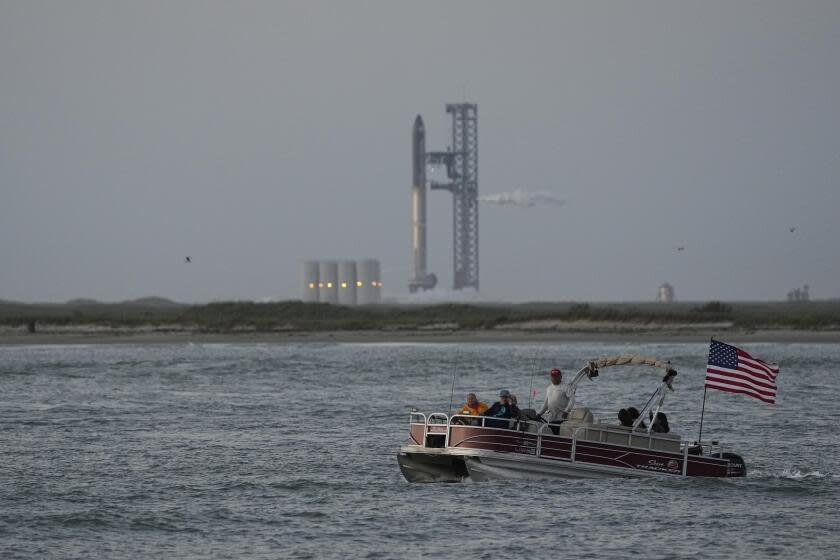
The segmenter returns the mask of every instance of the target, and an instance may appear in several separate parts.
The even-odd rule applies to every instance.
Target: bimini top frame
[[[606,357],[591,361],[584,367],[580,369],[570,383],[568,392],[569,400],[564,412],[567,416],[574,406],[576,393],[579,383],[585,378],[593,379],[598,376],[600,369],[620,365],[649,365],[664,370],[665,374],[660,385],[656,390],[640,413],[633,426],[634,430],[639,427],[644,418],[644,413],[650,410],[655,419],[666,397],[666,389],[673,391],[672,383],[678,372],[670,367],[669,362],[660,360],[656,358],[638,355],[618,355],[616,356]],[[647,428],[647,433],[651,432],[653,421]]]

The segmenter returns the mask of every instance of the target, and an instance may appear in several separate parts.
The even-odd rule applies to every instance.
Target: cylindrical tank
[[[674,300],[674,290],[673,286],[668,283],[665,283],[658,287],[657,296],[657,301],[660,303],[672,303]]]
[[[319,291],[318,287],[319,281],[319,266],[317,261],[305,261],[301,263],[300,271],[301,287],[301,300],[304,302],[319,302]]]
[[[329,303],[334,304],[338,303],[338,291],[337,286],[338,282],[337,273],[337,263],[334,261],[319,261],[319,301],[323,303]]]
[[[353,261],[341,261],[338,266],[338,303],[342,305],[356,305],[357,301],[357,282],[356,263]]]
[[[374,259],[358,260],[356,265],[357,279],[357,292],[356,296],[358,305],[373,304],[381,302],[381,289],[382,287],[379,261]]]

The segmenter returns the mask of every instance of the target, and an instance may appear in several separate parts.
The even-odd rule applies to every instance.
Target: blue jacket
[[[506,405],[496,401],[484,414],[485,417],[499,418],[502,419],[519,418],[519,409],[514,405]],[[504,428],[508,428],[510,423],[506,421],[498,420],[491,420],[487,419],[484,424],[487,427]]]

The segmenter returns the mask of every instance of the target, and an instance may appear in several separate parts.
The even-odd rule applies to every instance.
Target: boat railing
[[[575,462],[579,441],[616,444],[642,449],[682,454],[684,475],[689,456],[696,455],[710,456],[714,453],[723,454],[723,446],[717,441],[692,445],[689,441],[660,435],[654,432],[630,430],[623,427],[598,424],[575,425],[571,435],[571,448],[570,461]],[[424,428],[423,438],[425,442],[428,435],[445,436],[444,446],[448,447],[452,426],[487,427],[486,420],[501,421],[508,421],[510,427],[491,427],[519,434],[524,432],[536,435],[536,456],[541,457],[543,448],[543,439],[545,435],[558,435],[547,431],[564,425],[525,420],[503,419],[481,416],[457,414],[451,416],[441,412],[427,415],[414,411],[409,414],[411,423],[422,424]],[[663,449],[655,447],[657,442],[680,445],[675,449]]]
[[[695,451],[698,447],[701,455],[706,455],[710,456],[718,452],[722,458],[724,451],[724,446],[717,440],[713,440],[707,443],[694,441],[691,446]],[[686,442],[686,448],[689,448],[688,442]]]
[[[475,415],[461,414],[455,414],[450,417],[449,424],[451,426],[466,425],[476,427],[485,427],[485,419],[488,417]]]
[[[451,416],[449,424],[451,426],[490,427],[496,429],[506,430],[519,433],[523,432],[538,433],[539,427],[548,425],[543,422],[531,421],[512,418],[500,418],[463,414],[456,414]],[[507,428],[495,425],[495,424],[507,423]],[[488,420],[494,423],[494,425],[489,426],[485,425]],[[532,432],[527,428],[532,426],[538,430]]]
[[[427,424],[440,424],[445,425],[449,423],[449,417],[444,413],[433,413],[428,416]]]
[[[450,420],[447,414],[443,413],[432,413],[428,415],[417,411],[411,411],[409,414],[409,424],[423,425],[423,430],[422,441],[424,446],[428,446],[430,441],[429,436],[431,435],[437,438],[443,437],[443,445],[434,445],[434,447],[444,447],[448,446],[449,434],[449,424]]]
[[[639,431],[635,430],[625,429],[622,427],[598,424],[580,426],[576,429],[575,434],[581,429],[587,430],[584,434],[584,439],[588,441],[595,441],[599,443],[615,443],[640,448],[645,448],[651,450],[668,450],[655,448],[656,442],[661,442],[669,447],[673,444],[681,445],[682,439],[675,439],[674,437],[644,430]],[[618,436],[612,438],[611,439],[610,435]],[[626,439],[626,443],[622,440]]]
[[[680,453],[682,456],[681,475],[686,477],[689,458],[689,445],[681,439],[680,442],[681,446]],[[591,426],[580,426],[573,431],[570,461],[574,463],[576,460],[577,444],[581,430],[591,429]],[[649,438],[647,449],[653,450],[650,439],[654,438],[666,441],[674,441],[669,439],[653,436],[650,432],[644,433],[637,433],[631,432],[627,434],[628,436],[628,447],[639,447],[633,445],[632,437],[636,436],[647,437]],[[622,436],[626,433],[622,430],[614,430],[599,428],[605,431],[621,434]],[[602,441],[602,437],[598,439]]]
[[[427,420],[425,414],[417,411],[410,411],[409,424],[426,424]]]
[[[572,427],[565,423],[548,423],[544,422],[518,419],[499,419],[491,417],[460,414],[450,416],[441,412],[427,415],[413,410],[410,415],[410,423],[425,425],[428,432],[428,426],[456,426],[487,427],[519,433],[523,432],[535,434],[539,444],[546,430]],[[659,441],[670,442],[675,442],[674,438],[658,436],[655,432],[637,431],[630,431],[622,427],[597,424],[574,425],[574,432],[567,437],[602,443],[616,443],[639,448],[654,449],[653,442]],[[487,419],[495,423],[508,422],[508,428],[496,425],[486,426]],[[609,433],[619,437],[607,442]],[[583,433],[585,437],[577,437],[581,429],[589,431]],[[626,443],[614,440],[626,438]],[[712,447],[704,444],[704,448]],[[597,439],[592,435],[597,433]],[[645,445],[639,445],[643,440]]]

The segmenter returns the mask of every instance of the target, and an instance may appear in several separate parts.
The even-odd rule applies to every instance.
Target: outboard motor
[[[746,477],[746,466],[743,459],[740,455],[733,453],[725,452],[723,453],[713,453],[711,457],[727,459],[730,461],[727,470],[727,477]]]

